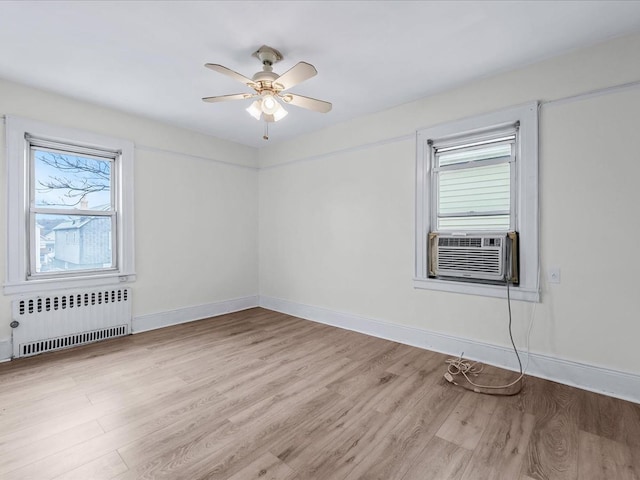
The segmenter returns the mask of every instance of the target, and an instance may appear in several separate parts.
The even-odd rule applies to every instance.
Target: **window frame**
[[[433,165],[430,187],[431,191],[430,225],[438,227],[438,221],[440,210],[440,176],[442,172],[469,170],[486,166],[508,164],[510,181],[510,202],[508,214],[510,226],[505,232],[514,230],[517,223],[517,213],[515,207],[517,203],[517,190],[515,185],[517,177],[517,167],[515,147],[518,143],[518,135],[519,125],[512,128],[496,130],[491,136],[483,136],[483,140],[465,137],[463,141],[451,142],[446,146],[429,145],[429,155],[433,156],[430,160]],[[500,144],[507,143],[512,144],[510,159],[505,161],[487,160],[479,160],[484,164],[473,166],[469,165],[470,162],[443,166],[437,165],[438,157],[438,149],[449,149],[462,143],[467,144],[476,143],[476,145],[459,148],[466,150],[472,149],[479,150],[484,146],[491,144]],[[450,232],[459,230],[440,228],[432,228],[436,232]],[[477,229],[463,230],[469,232],[487,232],[491,229]],[[461,217],[469,217],[477,215],[457,215]],[[505,140],[499,141],[508,135],[510,141]],[[512,132],[509,136],[506,132]],[[477,216],[488,216],[486,214]],[[503,231],[498,229],[492,231]]]
[[[29,260],[27,274],[27,280],[34,280],[40,278],[61,278],[80,274],[89,275],[117,272],[118,230],[117,220],[118,212],[118,204],[116,200],[119,187],[114,174],[122,161],[122,152],[118,150],[112,150],[89,148],[85,145],[55,142],[28,134],[24,137],[28,143],[29,169],[29,180],[28,191],[30,208],[28,226],[28,244]],[[108,217],[111,228],[109,251],[111,252],[111,266],[101,268],[37,272],[37,258],[39,254],[36,250],[38,242],[35,238],[37,231],[37,223],[36,218],[38,214],[45,215],[61,215],[71,217],[95,217]],[[97,161],[110,162],[109,177],[109,210],[97,210],[77,208],[70,209],[57,206],[50,206],[36,205],[36,151],[78,156]],[[79,238],[75,238],[78,232],[74,232],[74,243],[79,242]],[[36,247],[30,248],[34,242]]]
[[[10,295],[69,288],[111,285],[135,280],[134,256],[133,191],[134,145],[131,141],[80,130],[57,126],[14,116],[6,116],[7,164],[7,222],[6,255],[6,279],[3,293]],[[33,157],[31,140],[70,147],[68,152],[83,155],[82,151],[89,152],[104,151],[113,153],[113,170],[111,174],[112,190],[111,195],[113,212],[103,216],[110,216],[116,232],[112,234],[112,256],[113,268],[64,271],[59,273],[33,274],[35,266],[34,253],[37,243],[33,237],[36,233],[35,217],[40,208],[36,207],[32,197],[33,179]],[[56,209],[52,207],[51,213],[95,215],[93,211]]]
[[[518,124],[514,166],[511,170],[512,213],[512,230],[519,232],[520,266],[520,285],[511,287],[510,295],[512,299],[539,302],[539,247],[538,162],[538,103],[534,102],[426,128],[416,131],[415,265],[413,278],[415,288],[505,298],[506,290],[504,286],[492,284],[476,283],[429,277],[427,264],[428,254],[428,235],[434,228],[436,199],[434,195],[434,158],[431,145],[458,144],[488,137],[495,133]],[[469,233],[484,234],[493,232],[484,230],[469,230]]]

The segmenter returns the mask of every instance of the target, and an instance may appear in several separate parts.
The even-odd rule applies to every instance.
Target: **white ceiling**
[[[285,58],[273,68],[280,75],[300,60],[314,64],[319,75],[291,89],[295,93],[333,102],[333,110],[326,115],[288,106],[289,116],[270,127],[270,144],[442,91],[478,78],[514,68],[614,37],[640,31],[640,1],[510,1],[245,1],[36,1],[0,2],[0,77],[12,80],[252,146],[263,146],[263,125],[244,111],[250,100],[212,104],[202,102],[201,97],[249,92],[245,85],[203,67],[206,62],[222,64],[249,77],[262,68],[259,61],[250,55],[264,43],[281,51]]]

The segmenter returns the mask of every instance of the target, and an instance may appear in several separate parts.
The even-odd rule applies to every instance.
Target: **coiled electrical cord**
[[[522,388],[521,380],[523,379],[524,375],[521,359],[513,338],[512,327],[512,314],[510,296],[509,279],[505,278],[507,293],[507,299],[509,320],[508,327],[510,339],[519,365],[519,375],[513,382],[503,385],[483,385],[473,382],[468,375],[476,376],[483,371],[484,365],[478,362],[471,362],[463,359],[464,352],[457,358],[453,358],[446,360],[447,368],[447,373],[444,377],[450,382],[455,383],[452,378],[457,375],[462,375],[471,386],[475,387],[474,391],[495,395],[514,395],[520,392]],[[501,392],[498,390],[504,390],[519,383],[520,381],[520,387],[515,391]],[[481,390],[488,390],[484,392]]]

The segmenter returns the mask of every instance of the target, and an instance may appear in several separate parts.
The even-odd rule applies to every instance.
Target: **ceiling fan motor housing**
[[[273,72],[273,64],[279,61],[283,58],[280,52],[270,47],[263,45],[252,55],[260,59],[263,65],[263,70],[253,75],[252,79],[257,85],[257,89],[258,93],[262,93],[263,91],[274,92],[276,91],[273,84],[279,77],[279,75]]]
[[[253,75],[252,80],[255,82],[274,82],[278,77],[279,79],[279,75],[271,71],[260,71]]]

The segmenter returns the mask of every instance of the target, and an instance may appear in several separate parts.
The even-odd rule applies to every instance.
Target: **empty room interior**
[[[0,308],[0,477],[5,480],[87,479],[284,480],[640,480],[640,466],[640,262],[640,1],[525,1],[130,1],[0,1],[0,226],[0,269],[4,274]]]

